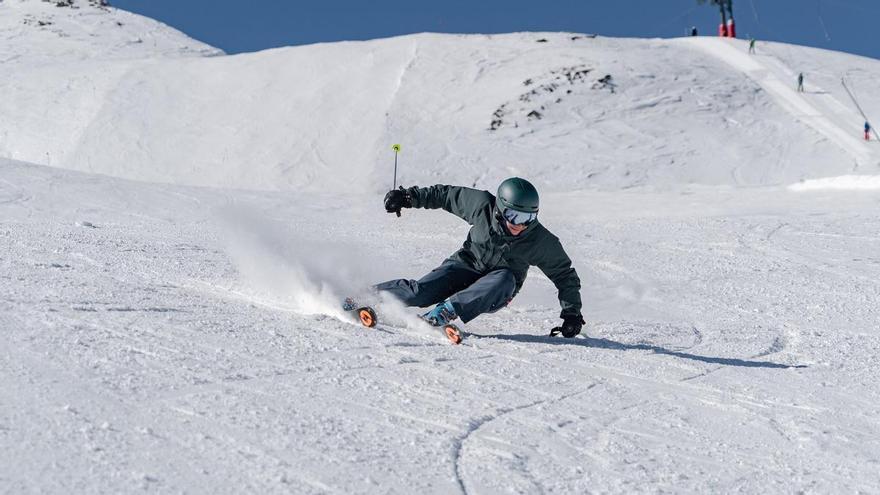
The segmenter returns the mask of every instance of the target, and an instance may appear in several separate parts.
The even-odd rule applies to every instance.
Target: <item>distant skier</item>
[[[581,313],[580,280],[559,240],[538,221],[539,197],[533,185],[522,178],[510,178],[501,183],[495,197],[488,191],[448,185],[402,188],[389,191],[384,198],[385,210],[390,213],[399,213],[402,208],[444,209],[468,222],[471,228],[462,248],[425,276],[418,280],[397,279],[378,284],[375,288],[393,295],[408,306],[435,307],[422,316],[432,325],[443,326],[458,318],[467,323],[481,314],[494,312],[506,306],[522,287],[530,266],[537,266],[557,287],[563,323],[551,331],[569,338],[579,335],[584,323]]]
[[[870,134],[871,128],[870,124],[866,121],[864,125],[864,139],[866,140],[870,140]]]
[[[691,29],[690,34],[692,36],[697,36],[698,34],[697,28],[694,25]]]
[[[749,54],[753,54],[755,53],[755,49],[756,39],[754,38],[750,38],[749,45]]]
[[[804,77],[803,73],[799,73],[797,80],[798,84],[797,89],[798,92],[804,92],[804,87],[803,85]]]

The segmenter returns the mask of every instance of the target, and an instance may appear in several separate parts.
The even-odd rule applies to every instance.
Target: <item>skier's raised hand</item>
[[[396,213],[399,218],[400,214],[400,210],[403,208],[412,208],[412,198],[403,186],[398,189],[392,190],[387,193],[384,198],[384,205],[387,213]]]

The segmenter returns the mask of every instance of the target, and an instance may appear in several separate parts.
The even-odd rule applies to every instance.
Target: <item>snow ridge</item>
[[[859,167],[870,171],[878,159],[872,145],[859,142],[842,126],[853,121],[852,111],[842,111],[821,92],[819,78],[807,80],[811,93],[795,95],[775,78],[742,78],[759,67],[734,47],[711,39],[677,41],[592,38],[561,33],[476,36],[425,34],[365,42],[321,44],[226,57],[200,57],[208,52],[180,47],[170,58],[165,47],[181,41],[156,25],[155,37],[168,40],[147,54],[136,49],[109,53],[104,48],[82,49],[83,63],[56,65],[58,43],[30,44],[31,36],[15,38],[5,51],[22,67],[0,83],[0,111],[9,118],[0,123],[0,156],[144,181],[269,190],[326,190],[357,182],[361,192],[373,194],[389,186],[391,143],[402,143],[401,180],[405,183],[456,182],[488,188],[508,175],[527,175],[546,190],[617,189],[643,186],[673,188],[688,184],[751,186],[791,184],[806,179],[848,174]],[[840,54],[831,64],[880,74],[877,62]],[[83,17],[84,6],[71,19],[83,23],[125,14],[115,10]],[[805,58],[815,50],[772,45]],[[785,56],[775,55],[772,63],[785,64]],[[865,104],[872,111],[880,105],[872,99]],[[27,52],[42,49],[40,57]]]
[[[20,70],[49,65],[70,64],[90,60],[117,60],[137,58],[210,56],[223,55],[222,51],[195,40],[157,21],[111,7],[103,0],[6,0],[0,7],[0,36],[3,40],[0,50],[0,63],[8,69]]]

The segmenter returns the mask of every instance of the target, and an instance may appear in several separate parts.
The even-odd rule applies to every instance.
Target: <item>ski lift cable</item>
[[[877,14],[878,10],[875,6],[874,10],[863,5],[858,5],[854,2],[850,0],[824,0],[830,4],[834,4],[840,7],[856,10],[862,12],[873,14]]]
[[[841,83],[848,94],[861,115],[865,120],[866,123],[870,122],[870,120],[865,113],[859,104],[853,92],[847,84],[845,78],[841,76]],[[876,139],[880,140],[880,136],[877,130],[874,126],[870,126]]]
[[[821,0],[817,0],[817,16],[821,27],[824,33],[826,41],[831,41],[831,37],[826,27],[821,11]]]
[[[780,34],[772,29],[762,24],[760,21],[759,13],[754,2],[754,0],[750,0],[750,3],[755,23],[761,34],[763,38],[772,39],[779,41],[784,41],[786,37],[778,35]]]
[[[660,31],[665,28],[671,24],[680,22],[681,18],[685,18],[691,14],[698,6],[693,6],[673,16],[667,21],[659,26]]]
[[[760,22],[758,13],[754,3],[754,0],[750,0],[750,2],[753,14],[756,24],[760,27],[762,27]]]
[[[754,2],[754,0],[750,0],[751,9],[754,17],[756,26],[761,34],[775,34],[766,28],[762,25],[760,21],[758,12]],[[754,38],[754,36],[751,37]]]

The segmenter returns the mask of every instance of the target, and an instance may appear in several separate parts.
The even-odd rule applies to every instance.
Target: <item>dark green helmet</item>
[[[503,213],[506,209],[511,209],[523,212],[533,213],[537,213],[539,208],[539,199],[538,192],[532,184],[524,179],[515,177],[504,180],[499,186],[496,197],[496,205],[499,211]]]

